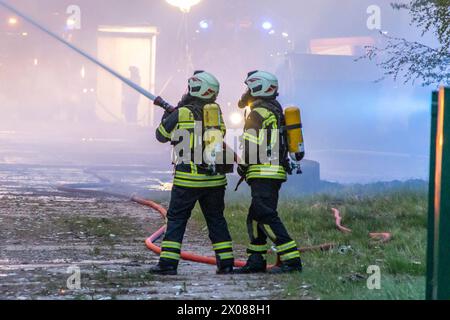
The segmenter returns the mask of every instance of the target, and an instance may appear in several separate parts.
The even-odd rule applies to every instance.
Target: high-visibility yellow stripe
[[[161,245],[163,249],[164,248],[181,249],[182,245],[183,244],[175,242],[169,241],[163,241]]]
[[[163,136],[168,139],[171,139],[171,134],[167,132],[163,125],[160,125],[158,128],[159,133]]]
[[[254,170],[246,173],[249,175],[251,174],[268,175],[279,175],[284,176],[285,174],[286,173],[281,171],[265,170]]]
[[[273,116],[273,113],[264,108],[257,108],[253,109],[253,111],[259,113],[262,117],[263,118],[265,119],[271,116],[272,114]]]
[[[199,181],[197,180],[205,181],[209,181],[222,180],[226,178],[224,175],[220,175],[212,176],[202,174],[190,173],[186,173],[177,171],[175,175],[176,179],[177,178],[188,180],[194,180]]]
[[[193,149],[194,150],[196,143],[196,141],[194,133],[192,132],[190,135],[189,142],[190,140],[190,145],[191,153]]]
[[[280,261],[285,261],[294,259],[299,258],[300,258],[300,253],[299,251],[295,251],[295,252],[288,253],[284,255],[281,255],[280,259],[282,260]]]
[[[160,256],[160,258],[175,260],[180,260],[181,255],[180,254],[164,251],[163,251]]]
[[[273,149],[275,147],[279,138],[279,134],[273,134],[278,132],[278,120],[274,113],[264,108],[256,108],[252,111],[259,113],[264,120],[258,137],[253,136],[255,140],[250,140],[250,138],[247,139],[248,141],[256,143],[259,145],[264,144],[266,129],[267,131],[270,126],[272,131],[270,145]]]
[[[277,176],[266,176],[254,175],[250,175],[245,179],[249,180],[260,179],[277,180],[282,181],[286,181],[287,179],[287,177]]]
[[[232,252],[228,253],[222,253],[218,254],[218,255],[221,261],[222,260],[234,259],[234,256]]]
[[[267,252],[269,248],[270,247],[266,244],[267,245],[254,245],[250,244],[248,248],[249,250],[257,252]]]
[[[255,239],[258,238],[258,223],[255,221],[254,220],[252,226],[253,226],[252,230],[253,228],[253,235]]]
[[[177,172],[176,175],[182,176],[185,175],[190,175],[192,176],[197,175],[198,172],[197,167],[193,162],[190,163],[191,171],[190,173]],[[191,141],[193,141],[192,139]]]
[[[250,174],[249,174],[245,177],[248,179],[264,179],[283,180],[287,180],[287,175],[285,174],[275,174],[277,175],[271,174],[272,175],[267,174],[254,173]]]
[[[195,128],[194,124],[179,124],[178,126],[178,130],[190,130]]]
[[[277,118],[273,115],[271,116],[263,122],[263,128],[266,128],[272,125],[272,129],[278,129]]]
[[[219,243],[213,244],[213,249],[216,250],[228,249],[232,248],[232,242],[221,242],[223,243]]]
[[[227,180],[225,175],[219,175],[211,176],[203,174],[198,174],[198,167],[192,160],[190,163],[190,172],[181,172],[177,171],[175,175],[174,184],[176,186],[190,188],[205,188],[222,187],[227,185]],[[200,135],[196,135],[193,129],[195,129],[197,124],[193,113],[189,107],[185,106],[178,109],[178,119],[177,130],[189,130],[190,136],[189,134],[191,153],[195,149],[200,139],[204,138]],[[225,133],[226,129],[225,125],[222,120],[220,128],[223,133]]]
[[[244,132],[243,139],[255,144],[260,145],[262,144],[262,140],[261,142],[258,137],[255,137],[255,136],[251,134],[246,132],[245,134]]]
[[[247,179],[253,179],[262,178],[282,180],[286,180],[287,178],[287,174],[283,166],[272,165],[268,164],[269,165],[250,165],[249,169],[247,172]]]
[[[280,253],[297,247],[297,245],[295,241],[291,241],[291,242],[275,247],[277,248],[277,252]]]
[[[255,171],[247,172],[247,175],[255,174],[269,176],[277,175],[284,176],[285,174],[285,172],[276,171],[262,170],[257,170]]]
[[[209,188],[226,186],[227,184],[227,179],[225,178],[220,180],[204,181],[192,181],[174,178],[174,185],[176,186],[190,188]]]
[[[209,179],[205,178],[205,179],[198,177],[199,178],[192,177],[176,176],[174,180],[184,181],[188,182],[197,183],[220,183],[225,182],[228,180],[224,177],[212,179]]]
[[[250,167],[250,169],[246,172],[249,173],[257,173],[274,174],[284,174],[285,172],[284,168],[283,170],[282,170],[275,168],[268,168],[270,167],[264,168],[254,168]]]
[[[248,132],[245,132],[243,136],[243,139],[256,144],[258,145],[262,145],[265,142],[266,138],[266,130],[263,129],[259,131],[259,135],[258,137]],[[272,136],[272,140],[271,142],[275,141],[276,142],[277,137]],[[276,143],[272,143],[272,146],[276,145],[274,144]]]
[[[224,181],[224,183],[192,183],[181,181],[175,180],[174,183],[175,186],[189,188],[197,188],[195,189],[204,188],[208,188],[223,187],[227,185]]]
[[[263,108],[256,108],[252,111],[259,113],[264,120],[262,125],[264,129],[272,125],[273,129],[277,129],[278,127],[278,122],[277,118],[274,113]]]
[[[250,165],[249,170],[249,171],[256,170],[263,170],[280,171],[285,171],[284,167],[279,165],[265,164],[256,164],[254,165]]]
[[[263,225],[264,229],[265,230],[268,237],[274,242],[276,242],[277,237],[276,236],[272,229],[269,225]]]

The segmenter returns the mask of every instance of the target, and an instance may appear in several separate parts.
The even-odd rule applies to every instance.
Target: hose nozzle
[[[162,108],[167,112],[172,113],[174,110],[175,112],[175,107],[174,107],[163,99],[162,97],[158,96],[154,101],[154,105],[158,106]]]

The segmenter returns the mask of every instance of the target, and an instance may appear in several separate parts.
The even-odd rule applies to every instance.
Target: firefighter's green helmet
[[[208,72],[202,71],[196,71],[192,77],[188,80],[189,90],[189,94],[194,97],[204,100],[214,100],[218,96],[220,89],[220,84],[216,77]]]
[[[262,71],[254,71],[249,73],[245,82],[245,83],[250,91],[251,96],[256,97],[271,97],[277,94],[279,88],[279,84],[278,80],[276,76],[268,72]]]

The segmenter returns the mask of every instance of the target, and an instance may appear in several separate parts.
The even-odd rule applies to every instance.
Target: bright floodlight
[[[233,125],[238,125],[242,123],[244,119],[241,113],[237,112],[233,113],[232,113],[230,117],[230,121],[231,121]]]
[[[262,24],[262,28],[265,30],[269,30],[272,29],[272,23],[267,21]]]
[[[16,25],[18,22],[17,18],[13,17],[10,17],[8,20],[8,24],[12,25]]]
[[[204,29],[208,29],[209,28],[209,24],[207,20],[202,20],[199,24],[200,28]]]
[[[166,0],[166,2],[173,6],[178,7],[182,12],[187,13],[190,11],[191,7],[192,7],[200,3],[202,1],[200,0]]]

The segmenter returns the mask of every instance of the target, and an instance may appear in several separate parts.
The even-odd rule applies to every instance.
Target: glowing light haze
[[[407,12],[391,10],[391,0],[325,0],[309,1],[287,0],[193,0],[189,1],[163,0],[77,0],[8,0],[14,5],[78,47],[110,64],[121,73],[176,104],[186,89],[186,79],[195,70],[207,70],[215,74],[221,82],[220,102],[229,128],[241,128],[243,115],[237,108],[237,102],[244,91],[245,76],[250,71],[261,69],[277,74],[280,81],[280,100],[284,106],[294,105],[301,106],[308,158],[320,162],[322,178],[342,182],[362,182],[428,177],[429,116],[431,88],[388,80],[377,82],[381,75],[375,63],[366,61],[354,62],[363,53],[366,45],[384,45],[383,33],[433,45],[435,40],[430,34],[423,37],[411,25]],[[0,7],[0,163],[26,163],[32,160],[41,163],[76,163],[74,152],[85,152],[91,160],[106,164],[118,160],[132,163],[143,150],[152,154],[151,159],[164,170],[170,170],[169,146],[162,146],[155,141],[154,132],[162,113],[145,99],[126,90],[118,80],[104,74],[95,66]],[[128,122],[125,110],[139,103],[137,125]]]

